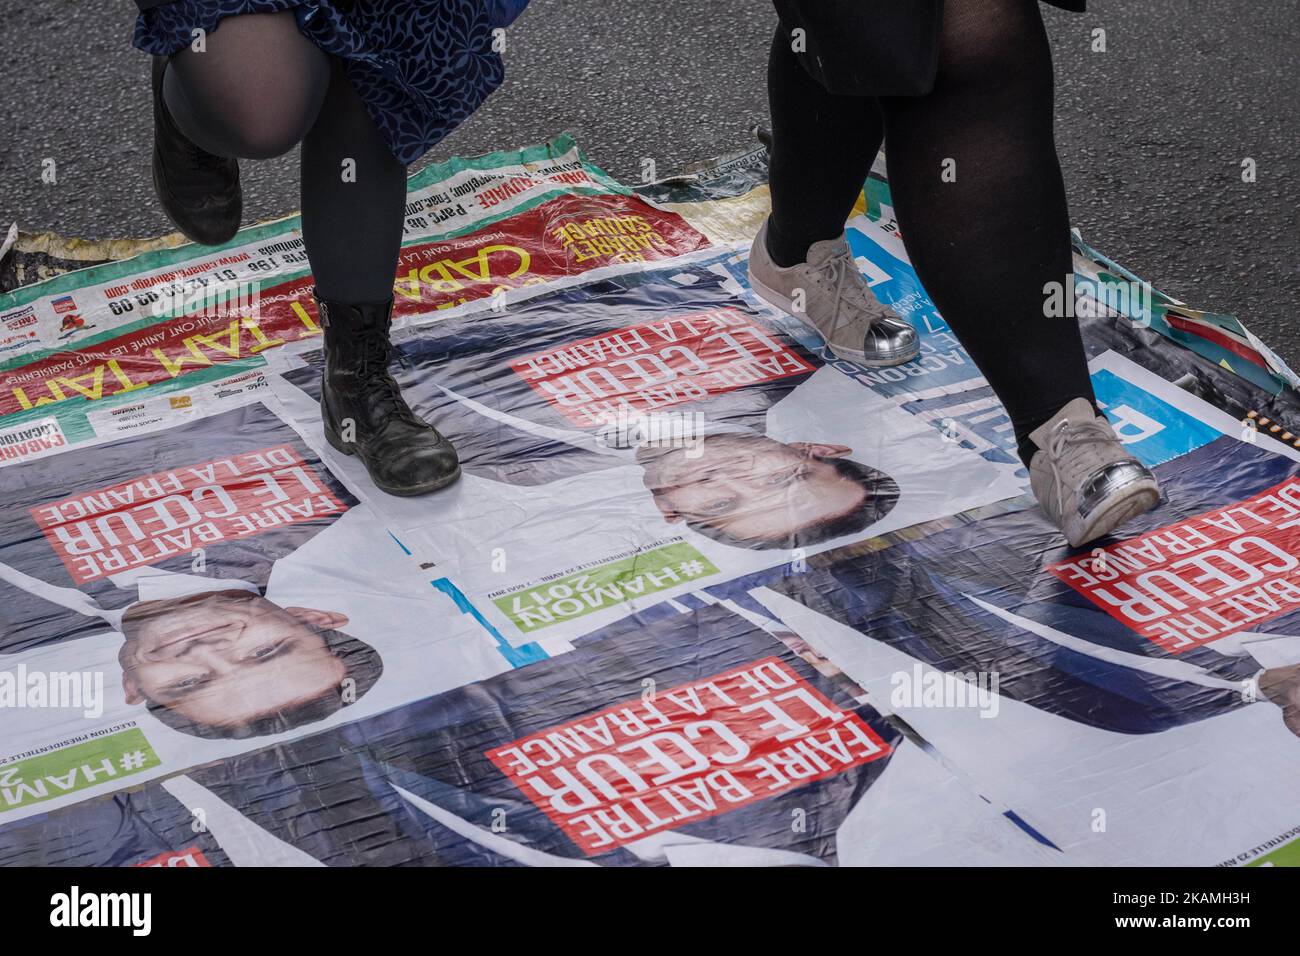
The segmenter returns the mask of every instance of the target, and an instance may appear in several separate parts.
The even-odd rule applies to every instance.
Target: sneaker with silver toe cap
[[[1029,435],[1037,449],[1030,462],[1030,484],[1040,506],[1064,533],[1072,548],[1104,536],[1129,519],[1150,510],[1159,502],[1159,488],[1154,475],[1125,449],[1106,419],[1097,416],[1091,403],[1080,397],[1067,404],[1052,418]]]
[[[790,267],[780,267],[772,259],[765,245],[768,227],[766,222],[755,239],[749,258],[749,278],[752,289],[763,299],[815,328],[836,357],[874,368],[903,364],[916,358],[921,350],[916,330],[875,298],[856,265],[844,234],[834,239],[820,241],[810,246],[806,261]],[[796,290],[803,290],[803,309],[795,308]]]

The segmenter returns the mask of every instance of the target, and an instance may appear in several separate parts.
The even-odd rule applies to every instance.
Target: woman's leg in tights
[[[301,141],[301,197],[304,239],[320,296],[347,303],[379,303],[390,299],[401,235],[405,190],[405,168],[395,159],[347,78],[342,63],[332,60],[298,32],[293,12],[242,15],[226,19],[207,38],[205,52],[186,49],[172,56],[164,81],[164,94],[169,112],[182,132],[202,148],[217,155],[247,159],[265,159],[286,153]]]
[[[396,161],[346,75],[342,62],[332,60],[299,34],[292,13],[228,17],[207,39],[206,52],[182,51],[173,57],[163,78],[163,97],[177,127],[202,149],[220,156],[260,159],[282,154],[301,140],[301,196],[303,233],[323,320],[325,361],[321,402],[327,439],[342,451],[359,456],[378,487],[395,494],[421,494],[453,482],[460,473],[455,449],[436,429],[414,417],[388,372],[390,323],[394,276],[401,240],[406,181],[404,166]]]
[[[324,327],[324,363],[321,406],[327,440],[339,450],[358,456],[381,491],[406,495],[428,493],[456,480],[461,470],[452,444],[412,413],[388,371],[391,346],[389,336],[395,270],[401,242],[406,190],[406,168],[396,160],[346,75],[344,64],[336,61],[320,116],[303,141],[301,171],[302,226]]]
[[[171,56],[163,82],[164,101],[177,127],[200,148],[219,156],[247,159],[266,159],[286,153],[303,138],[316,120],[329,83],[329,58],[298,31],[293,12],[247,14],[226,18],[206,38],[203,52],[188,47]]]
[[[778,26],[769,55],[768,86],[773,128],[769,174],[772,211],[760,235],[763,245],[749,261],[754,292],[775,305],[799,311],[801,320],[819,332],[827,349],[839,358],[871,365],[895,365],[915,359],[920,347],[916,330],[875,298],[864,278],[859,275],[844,235],[844,224],[880,147],[884,121],[874,98],[831,95],[806,73],[793,51],[790,33]]]
[[[406,192],[406,168],[396,160],[349,80],[342,63],[336,60],[321,113],[303,141],[301,159],[301,201],[303,236],[320,298],[347,303],[381,303],[393,298],[393,281],[401,242]]]
[[[767,233],[768,252],[777,266],[788,267],[804,261],[811,244],[839,236],[879,150],[885,132],[879,104],[872,98],[832,95],[804,71],[792,49],[791,35],[779,25],[769,55],[768,86],[773,135],[769,167],[769,179],[772,207]]]
[[[395,271],[401,243],[406,191],[406,168],[397,161],[349,80],[343,63],[335,60],[324,105],[301,147],[301,196],[303,237],[312,268],[324,332],[324,363],[321,405],[327,439],[339,450],[358,456],[381,491],[408,496],[433,491],[456,480],[460,472],[456,450],[436,429],[413,414],[388,370],[391,346],[389,336]]]
[[[1072,271],[1067,206],[1053,135],[1053,82],[1049,48],[1036,0],[946,0],[939,72],[934,90],[924,97],[873,99],[832,95],[807,75],[791,51],[788,35],[779,29],[769,59],[769,89],[773,128],[770,180],[773,210],[769,225],[769,252],[780,266],[801,261],[810,243],[839,235],[879,146],[883,119],[891,188],[906,248],[927,292],[995,390],[1010,415],[1024,458],[1033,454],[1027,435],[1075,397],[1093,398],[1077,321],[1044,316],[1044,284],[1065,282]],[[943,181],[946,159],[955,161],[955,181]]]
[[[1024,459],[1036,450],[1026,436],[1077,396],[1094,401],[1077,319],[1044,315],[1045,284],[1066,283],[1072,272],[1067,203],[1053,135],[1053,78],[1050,51],[1036,0],[946,0],[938,76],[933,92],[921,98],[883,98],[889,175],[895,207],[907,251],[927,292],[1002,401],[1012,420]],[[942,174],[949,159],[956,179],[946,183]]]

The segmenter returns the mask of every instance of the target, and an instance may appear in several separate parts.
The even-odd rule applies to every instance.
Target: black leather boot
[[[165,214],[188,239],[204,245],[218,245],[229,241],[238,231],[242,215],[242,194],[237,160],[216,156],[198,147],[177,128],[163,100],[163,78],[168,60],[156,55],[153,59],[152,79],[155,137],[152,165],[155,189]]]
[[[333,449],[360,458],[376,486],[391,495],[408,496],[428,493],[453,483],[461,474],[455,447],[433,427],[416,416],[402,397],[399,387],[388,371],[391,352],[389,334],[393,302],[357,305],[316,299],[324,333],[325,359],[321,404],[325,436]]]

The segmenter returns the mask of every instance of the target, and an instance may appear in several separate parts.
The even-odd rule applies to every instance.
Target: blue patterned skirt
[[[386,0],[380,3],[343,0],[175,0],[140,12],[135,26],[134,45],[143,52],[167,56],[190,45],[196,28],[212,33],[225,16],[294,10],[299,31],[325,53],[344,59],[350,79],[399,162],[409,165],[469,116],[502,81],[505,72],[499,54],[492,49],[493,29],[507,25],[524,7],[528,0]]]

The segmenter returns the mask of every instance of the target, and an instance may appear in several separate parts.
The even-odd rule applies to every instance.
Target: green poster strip
[[[0,813],[69,794],[158,767],[161,761],[139,728],[132,728],[0,766]]]
[[[1300,867],[1300,838],[1294,840],[1248,864],[1248,867],[1272,866],[1277,867]]]
[[[571,620],[688,582],[719,573],[719,569],[691,544],[680,542],[605,563],[591,566],[537,586],[522,588],[511,594],[495,598],[494,603],[524,634],[555,624]]]

